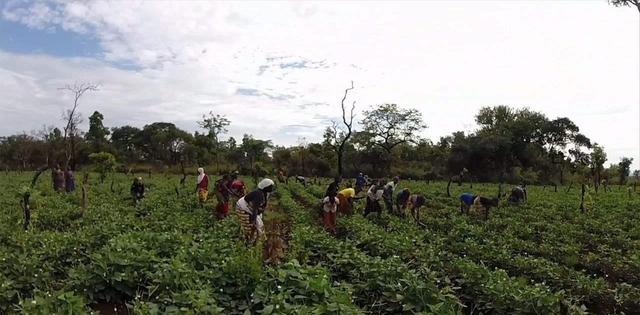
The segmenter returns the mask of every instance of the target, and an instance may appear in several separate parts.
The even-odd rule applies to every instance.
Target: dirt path
[[[278,198],[273,198],[270,202],[268,207],[265,212],[264,217],[266,240],[264,243],[263,254],[263,259],[265,264],[278,264],[282,262],[286,256],[286,252],[290,238],[291,226],[291,219],[288,214],[279,207]]]

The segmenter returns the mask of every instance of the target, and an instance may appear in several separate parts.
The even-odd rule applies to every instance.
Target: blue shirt
[[[356,185],[364,185],[365,183],[365,178],[362,176],[357,176],[356,181]]]
[[[459,199],[467,205],[472,205],[475,198],[475,197],[473,194],[469,193],[463,193],[460,197]]]

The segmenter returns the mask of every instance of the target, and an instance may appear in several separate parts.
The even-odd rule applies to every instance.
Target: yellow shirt
[[[347,198],[354,198],[356,194],[355,191],[355,189],[351,188],[347,188],[342,190],[338,193],[340,194]]]

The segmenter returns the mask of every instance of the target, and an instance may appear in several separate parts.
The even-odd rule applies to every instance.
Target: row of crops
[[[419,228],[409,221],[386,215],[365,219],[358,215],[340,220],[344,238],[356,242],[357,247],[379,257],[401,257],[414,270],[428,269],[440,276],[440,283],[450,283],[457,290],[456,294],[468,309],[479,311],[498,311],[502,313],[549,313],[589,311],[595,313],[639,313],[640,291],[637,286],[637,278],[640,273],[638,255],[639,236],[637,227],[638,215],[632,209],[638,204],[623,197],[623,193],[598,196],[597,207],[584,215],[575,209],[575,196],[532,189],[531,196],[543,196],[522,207],[502,207],[496,210],[488,222],[456,213],[457,201],[440,193],[442,187],[414,183],[407,184],[412,190],[429,191],[430,202],[423,216],[427,229]],[[309,192],[297,190],[300,200],[316,200],[323,190],[319,186]],[[475,188],[488,194],[495,190],[495,185]]]
[[[531,201],[521,207],[501,207],[493,211],[488,221],[459,214],[455,198],[446,197],[444,185],[407,182],[400,184],[425,194],[429,201],[421,216],[427,227],[420,227],[410,220],[387,215],[363,217],[359,214],[338,218],[338,235],[326,233],[318,220],[317,202],[324,190],[321,186],[303,187],[295,183],[279,186],[264,220],[287,222],[284,258],[280,264],[265,264],[262,247],[247,247],[241,241],[238,223],[234,216],[218,221],[212,213],[214,202],[201,209],[193,195],[193,187],[179,185],[179,178],[161,175],[146,179],[148,194],[141,204],[134,206],[128,196],[129,178],[119,174],[102,184],[94,180],[89,187],[89,207],[85,213],[80,212],[80,195],[52,193],[47,181],[43,179],[32,193],[33,214],[30,229],[23,231],[18,197],[31,174],[9,174],[1,179],[0,204],[3,218],[0,222],[0,313],[49,314],[289,314],[571,314],[636,314],[640,312],[640,238],[638,202],[618,190],[597,196],[594,209],[584,214],[577,210],[578,192],[550,192],[538,187],[530,188]],[[488,194],[496,192],[496,185],[476,185],[474,191]],[[457,194],[469,187],[452,187]]]

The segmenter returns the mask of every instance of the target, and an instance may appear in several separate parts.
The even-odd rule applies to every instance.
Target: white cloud
[[[24,122],[17,126],[11,117],[28,113],[49,117],[48,123],[55,122],[65,103],[56,87],[70,81],[90,79],[102,82],[103,88],[86,100],[85,115],[94,107],[103,112],[111,125],[133,122],[139,125],[156,120],[171,120],[195,130],[195,120],[210,108],[229,115],[233,122],[232,133],[237,136],[244,132],[290,144],[301,134],[318,141],[324,122],[320,117],[336,117],[339,113],[336,107],[344,89],[353,78],[357,87],[353,94],[360,110],[372,103],[393,102],[421,109],[430,127],[424,134],[433,139],[466,128],[480,106],[502,104],[525,106],[556,116],[569,116],[589,136],[609,149],[611,162],[623,155],[638,157],[638,42],[637,11],[627,8],[614,8],[603,2],[340,2],[152,2],[108,1],[86,2],[51,1],[26,4],[10,1],[3,10],[3,18],[39,29],[61,29],[96,37],[105,53],[96,60],[25,56],[3,53],[0,57],[1,96],[8,100],[0,110],[8,112],[0,120],[6,132],[29,128]],[[135,71],[118,69],[110,63],[134,64]],[[291,125],[309,125],[315,128],[285,127]],[[44,121],[33,118],[28,123],[39,124]]]

